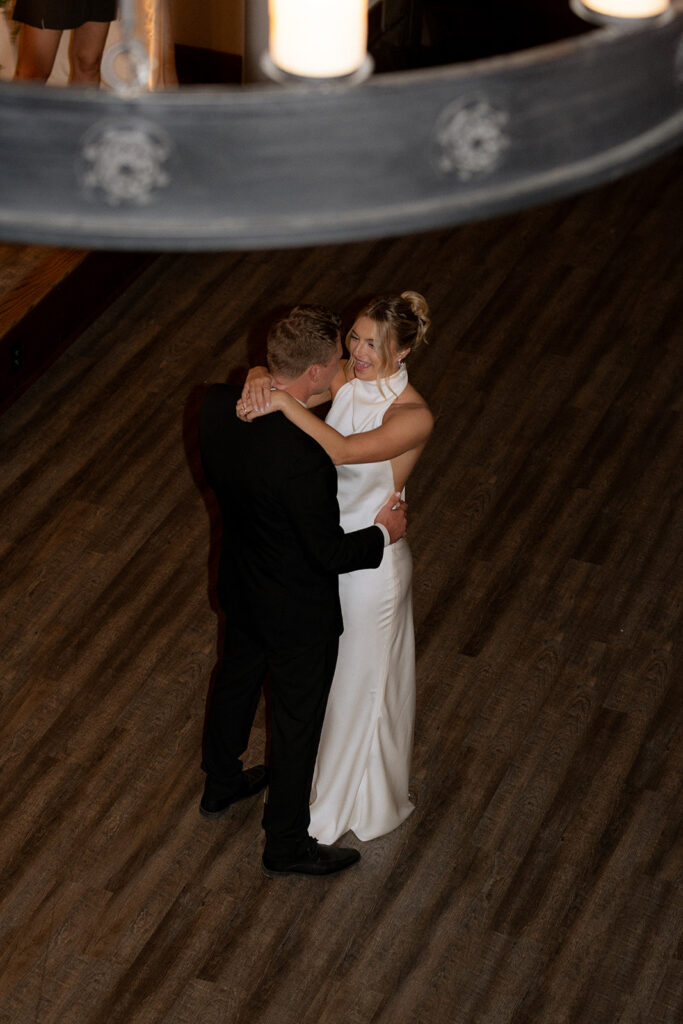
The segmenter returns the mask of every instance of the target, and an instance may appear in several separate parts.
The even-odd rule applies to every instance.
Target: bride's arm
[[[433,427],[433,418],[426,405],[419,403],[403,403],[394,407],[382,425],[370,431],[344,436],[314,415],[284,391],[273,391],[271,395],[271,406],[269,411],[281,410],[288,419],[319,443],[325,450],[335,465],[367,463],[392,459],[425,443]],[[262,414],[255,410],[247,415],[248,419],[256,418]]]
[[[266,366],[256,366],[249,369],[241,394],[241,403],[245,406],[260,410],[270,408],[270,396],[274,383],[273,379]]]

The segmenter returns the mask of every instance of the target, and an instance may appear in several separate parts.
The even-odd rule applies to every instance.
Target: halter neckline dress
[[[380,567],[341,575],[339,582],[344,627],[335,675],[328,702],[312,788],[310,834],[329,845],[350,829],[360,840],[368,840],[394,830],[414,810],[408,794],[413,738],[415,699],[415,661],[411,587],[412,559],[406,538],[386,547]],[[338,391],[326,421],[343,435],[368,431],[380,426],[386,411],[408,384],[407,371],[403,368],[382,383],[383,393],[375,381],[350,380]],[[343,530],[350,531],[369,525],[395,489],[390,460],[384,462],[338,466],[338,496]]]

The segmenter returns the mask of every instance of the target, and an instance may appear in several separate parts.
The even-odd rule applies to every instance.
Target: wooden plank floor
[[[161,256],[0,419],[2,534],[0,767],[0,1024],[451,1024],[675,1024],[683,1018],[681,851],[682,299],[681,158],[673,157],[597,192],[497,221],[397,240],[269,253]],[[411,366],[411,376],[437,413],[437,429],[409,488],[418,646],[418,701],[413,783],[418,809],[398,831],[363,847],[360,868],[332,880],[269,880],[261,876],[260,802],[244,803],[218,823],[199,819],[199,753],[206,688],[215,660],[217,630],[207,588],[212,528],[197,481],[192,417],[201,383],[241,373],[273,315],[296,301],[329,302],[350,311],[372,292],[406,288],[422,290],[433,308],[433,343]],[[263,754],[265,721],[260,710],[249,761]]]
[[[154,258],[152,254],[140,253],[93,252],[33,246],[0,244],[0,413],[56,359],[74,337],[78,336],[115,297]]]

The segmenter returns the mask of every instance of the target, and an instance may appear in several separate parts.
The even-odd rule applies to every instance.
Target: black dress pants
[[[271,650],[232,624],[227,624],[224,653],[210,700],[205,737],[203,768],[216,781],[225,786],[227,795],[238,779],[264,680],[269,672],[271,696],[271,734],[268,793],[263,818],[268,856],[274,858],[296,856],[303,851],[308,837],[310,792],[327,700],[335,669],[338,651],[338,637],[333,635],[306,646]]]

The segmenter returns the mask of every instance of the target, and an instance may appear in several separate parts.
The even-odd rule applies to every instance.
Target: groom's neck
[[[273,375],[273,382],[275,387],[279,390],[285,391],[305,406],[313,393],[310,380],[304,375],[292,380]]]

